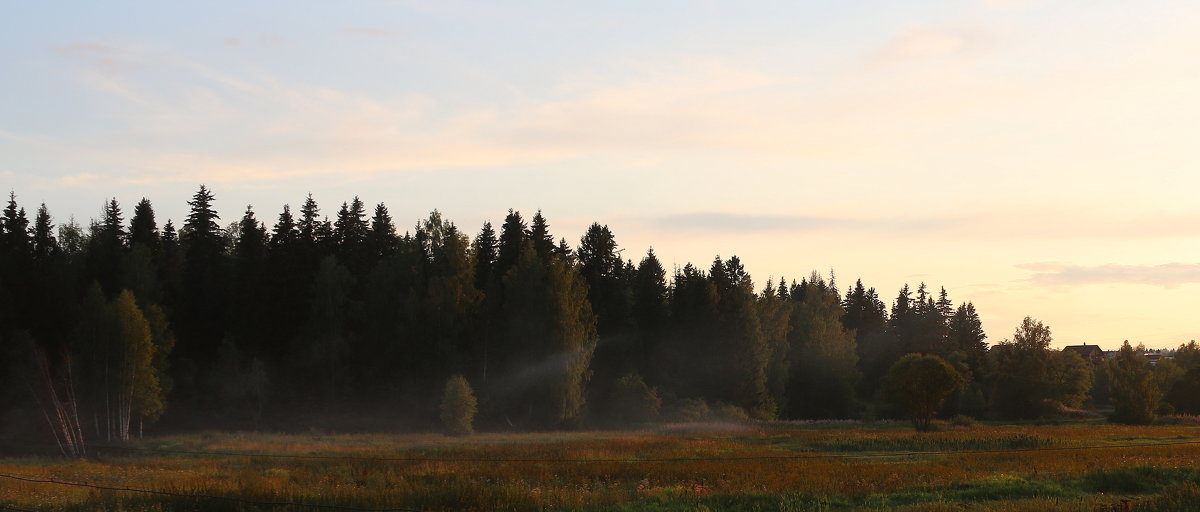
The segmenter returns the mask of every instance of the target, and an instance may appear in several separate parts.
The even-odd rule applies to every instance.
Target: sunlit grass
[[[121,487],[232,497],[260,501],[286,501],[378,508],[394,506],[431,510],[938,510],[948,503],[970,504],[973,510],[1093,510],[1129,499],[1141,509],[1185,500],[1200,478],[1200,445],[1115,446],[1192,440],[1200,431],[1192,426],[1131,427],[1092,423],[1054,426],[976,426],[918,435],[895,425],[771,425],[731,430],[490,434],[461,438],[433,434],[371,435],[212,433],[152,438],[129,446],[142,449],[290,455],[296,458],[127,452],[99,449],[90,461],[71,461],[41,458],[0,460],[0,472]],[[229,510],[232,503],[5,481],[0,486],[0,504],[44,510]],[[271,510],[246,505],[238,510]]]

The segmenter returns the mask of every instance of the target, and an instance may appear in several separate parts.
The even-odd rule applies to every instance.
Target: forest
[[[946,289],[904,285],[888,303],[860,280],[845,288],[821,273],[755,284],[737,255],[667,270],[651,248],[636,260],[626,257],[607,225],[593,223],[575,244],[555,235],[540,210],[530,218],[510,209],[497,228],[489,222],[469,234],[435,210],[402,233],[384,203],[369,210],[357,197],[341,204],[331,220],[309,194],[295,213],[287,204],[269,226],[248,206],[238,220],[222,226],[213,191],[202,185],[188,203],[189,213],[179,226],[157,220],[151,200],[142,198],[128,215],[116,198],[104,202],[100,219],[56,224],[44,203],[30,216],[11,193],[0,224],[0,444],[55,438],[69,447],[87,440],[127,440],[156,429],[238,428],[295,431],[310,429],[418,431],[440,429],[439,409],[448,381],[478,398],[477,428],[493,432],[617,427],[654,421],[861,419],[903,417],[905,412],[886,389],[888,371],[907,354],[935,355],[955,371],[957,384],[935,414],[1004,419],[1032,419],[1084,409],[1111,408],[1113,421],[1147,423],[1158,414],[1200,413],[1200,348],[1192,341],[1152,367],[1129,342],[1109,361],[1097,362],[1051,348],[1050,329],[1029,317],[1009,337],[990,345],[972,302],[953,303]]]

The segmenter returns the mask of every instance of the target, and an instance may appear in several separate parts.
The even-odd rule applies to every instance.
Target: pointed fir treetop
[[[549,226],[547,221],[539,208],[533,218],[529,229],[528,236],[532,241],[535,252],[545,261],[554,253],[555,247],[553,237],[549,231]]]
[[[350,204],[343,203],[334,224],[334,235],[339,245],[343,248],[356,248],[366,241],[368,230],[368,224],[366,218],[365,205],[356,195]]]
[[[162,240],[164,247],[175,245],[178,241],[178,235],[172,220],[169,219],[164,226],[162,234]]]
[[[526,225],[519,212],[510,209],[502,226],[498,241],[498,250],[494,273],[497,278],[502,278],[516,264],[527,237],[526,230]]]
[[[271,247],[289,247],[295,242],[298,235],[296,228],[295,222],[290,210],[290,205],[285,204],[282,211],[279,215],[278,220],[273,228],[270,243]]]
[[[53,233],[54,226],[46,205],[42,203],[39,208],[35,220],[35,224],[33,238],[34,258],[42,259],[51,255],[58,251],[58,245]]]
[[[15,198],[15,192],[10,192],[10,199],[3,213],[3,232],[5,244],[9,250],[19,253],[29,254],[32,250],[30,236],[28,227],[29,223],[24,208],[18,207]]]
[[[938,299],[935,303],[935,307],[938,313],[945,318],[949,319],[955,313],[953,304],[948,297],[948,293],[943,285],[940,290]]]
[[[385,204],[382,202],[376,205],[370,226],[368,239],[375,256],[385,256],[391,254],[394,250],[399,239],[394,221],[389,212]]]
[[[240,236],[235,247],[235,253],[239,258],[248,259],[258,258],[264,251],[267,244],[266,227],[256,219],[251,205],[247,205],[244,215],[239,223]]]
[[[124,243],[125,235],[125,230],[123,224],[122,212],[117,199],[113,198],[106,202],[102,209],[102,219],[98,226],[100,236],[104,242],[115,245],[119,245]]]
[[[492,270],[496,261],[498,244],[495,232],[490,222],[485,222],[481,230],[472,243],[472,248],[475,258],[475,276],[477,289],[485,291],[492,278]]]
[[[142,198],[135,207],[134,214],[131,220],[130,229],[130,246],[140,244],[154,250],[158,250],[160,243],[160,237],[151,202],[147,198]]]
[[[320,227],[319,208],[311,193],[309,193],[306,198],[300,210],[301,214],[298,224],[299,236],[301,240],[309,244],[315,244],[318,237],[317,233]]]
[[[191,208],[184,225],[186,236],[185,242],[195,247],[203,246],[207,248],[219,247],[222,242],[222,232],[217,222],[221,218],[212,207],[214,196],[205,185],[201,185],[199,190],[187,203]]]

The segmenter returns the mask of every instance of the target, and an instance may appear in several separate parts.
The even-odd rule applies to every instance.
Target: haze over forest
[[[310,194],[295,211],[286,204],[269,225],[248,205],[239,220],[221,227],[213,192],[203,185],[193,194],[185,221],[160,224],[151,201],[143,197],[128,216],[116,198],[105,201],[102,216],[84,227],[73,221],[57,225],[45,204],[31,218],[12,193],[0,219],[0,354],[6,439],[36,438],[41,418],[59,417],[53,430],[105,439],[128,439],[160,418],[177,428],[244,426],[421,429],[435,426],[442,385],[456,378],[478,393],[483,428],[527,430],[629,425],[663,416],[676,419],[833,419],[895,417],[903,413],[881,392],[886,374],[905,354],[936,355],[962,381],[941,411],[1012,419],[1038,417],[1062,407],[1100,406],[1129,388],[1110,365],[1051,348],[1052,330],[1027,316],[1010,337],[990,346],[975,306],[922,283],[886,295],[859,280],[845,286],[820,273],[757,283],[736,254],[668,270],[653,251],[627,258],[609,226],[594,222],[575,243],[557,236],[546,216],[510,210],[496,226],[487,221],[472,235],[433,210],[410,231],[400,231],[385,203],[369,208],[356,196],[328,216]],[[1200,348],[1193,341],[1153,369],[1156,395],[1147,419],[1163,396],[1173,411],[1194,412],[1194,387],[1200,384]],[[1134,367],[1149,376],[1152,371],[1140,354]],[[63,427],[63,416],[75,418],[75,427]]]
[[[160,218],[181,221],[197,182],[219,190],[221,215],[231,221],[250,203],[265,217],[311,193],[327,209],[357,195],[367,204],[389,203],[403,227],[434,209],[472,230],[510,208],[547,214],[570,242],[596,220],[612,227],[632,260],[653,246],[667,268],[737,254],[757,281],[832,269],[888,292],[923,281],[945,285],[955,299],[975,302],[988,333],[1006,333],[1030,313],[1054,326],[1057,346],[1087,342],[1113,348],[1125,339],[1166,348],[1198,337],[1191,310],[1200,300],[1200,216],[1192,192],[1200,187],[1194,133],[1200,72],[1192,63],[1200,48],[1200,8],[1187,2],[977,0],[833,5],[776,2],[549,5],[540,3],[356,2],[352,9],[321,2],[172,4],[132,0],[62,7],[17,1],[0,7],[0,58],[7,66],[0,93],[0,182],[30,209],[45,201],[58,221],[98,219],[97,198],[118,197],[128,208],[142,196],[153,198]]]

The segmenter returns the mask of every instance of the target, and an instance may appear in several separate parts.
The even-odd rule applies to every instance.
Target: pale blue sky
[[[652,244],[667,262],[707,264],[715,254],[741,256],[757,281],[835,268],[842,286],[860,276],[890,301],[903,282],[947,286],[953,299],[976,301],[993,342],[1006,337],[1025,314],[1040,318],[1054,329],[1059,344],[1086,342],[1112,346],[1127,338],[1163,347],[1198,337],[1193,309],[1200,299],[1199,159],[1200,9],[1190,2],[983,0],[907,2],[359,2],[6,2],[0,10],[0,178],[29,210],[44,200],[58,220],[91,218],[109,196],[130,207],[143,195],[155,201],[160,217],[180,219],[199,182],[214,188],[224,220],[231,223],[250,202],[264,221],[273,221],[284,202],[297,205],[310,190],[328,213],[356,194],[369,203],[385,202],[404,226],[436,207],[471,234],[512,207],[528,213],[543,208],[556,234],[575,242],[590,221],[608,223],[634,260]]]

